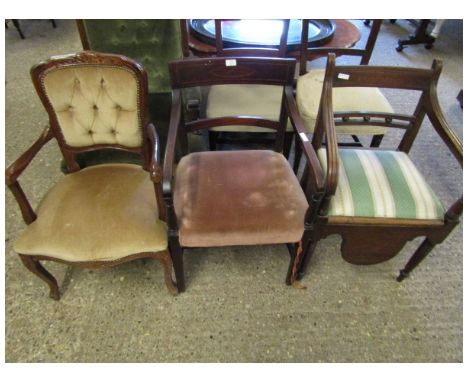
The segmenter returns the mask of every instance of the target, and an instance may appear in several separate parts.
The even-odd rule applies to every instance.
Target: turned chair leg
[[[407,278],[412,270],[428,255],[435,246],[435,245],[426,238],[409,260],[404,269],[400,270],[399,276],[397,277],[397,281],[400,282]]]
[[[158,261],[159,260],[163,267],[165,283],[167,288],[172,295],[177,295],[178,293],[177,287],[172,278],[172,263],[170,255],[168,251],[165,251],[162,256],[157,256]]]
[[[183,250],[180,246],[178,239],[178,237],[173,237],[169,236],[169,246],[176,279],[176,283],[179,294],[185,291],[185,280],[184,273],[183,254]]]
[[[43,267],[39,261],[30,256],[26,255],[19,255],[21,260],[28,270],[29,270],[43,280],[49,285],[50,291],[49,297],[53,299],[58,300],[60,299],[60,294],[58,285],[56,279]]]

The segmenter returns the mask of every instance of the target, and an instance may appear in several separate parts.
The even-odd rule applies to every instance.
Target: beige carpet
[[[6,268],[6,343],[5,354],[7,362],[462,362],[462,229],[461,224],[446,242],[436,248],[405,282],[397,283],[394,278],[420,240],[410,243],[399,256],[382,264],[366,267],[350,265],[342,260],[339,253],[340,239],[333,236],[319,243],[308,273],[303,282],[309,287],[305,290],[296,290],[283,284],[288,261],[287,249],[282,246],[254,247],[186,251],[187,292],[173,298],[166,292],[160,263],[137,261],[105,270],[81,270],[54,263],[45,264],[60,283],[63,296],[59,303],[49,299],[46,285],[23,266],[12,249],[12,244],[24,226],[19,210],[11,194],[6,190],[5,264]],[[48,56],[73,52],[81,48],[78,34],[73,20],[58,20],[56,30],[46,21],[35,20],[22,23],[26,39],[21,41],[13,27],[6,30],[6,164],[11,163],[36,139],[48,121],[29,77],[29,67]],[[370,64],[429,67],[434,57],[443,58],[444,66],[438,90],[443,110],[451,127],[462,136],[462,111],[455,98],[462,87],[462,21],[447,20],[433,49],[428,51],[421,45],[409,47],[399,54],[394,49],[397,39],[407,37],[413,27],[408,21],[398,20],[397,24],[384,23]],[[461,193],[463,175],[426,122],[414,147],[414,158],[446,206]],[[35,206],[49,186],[60,177],[60,152],[52,141],[40,153],[20,179]],[[389,92],[390,101],[403,111],[411,100]],[[384,139],[384,145],[390,145],[396,138],[392,135]]]

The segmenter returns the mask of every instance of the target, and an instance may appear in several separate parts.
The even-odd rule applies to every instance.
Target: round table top
[[[359,29],[354,24],[347,20],[335,20],[336,26],[334,34],[330,41],[319,47],[324,48],[349,48],[355,45],[360,40],[361,36]],[[216,49],[215,45],[208,44],[198,39],[191,33],[189,33],[188,40],[190,48],[195,55],[203,56],[208,55],[216,55]],[[286,54],[291,57],[299,57],[299,51],[291,51]]]

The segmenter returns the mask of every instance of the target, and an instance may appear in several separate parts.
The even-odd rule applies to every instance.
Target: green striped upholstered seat
[[[406,153],[393,151],[377,150],[339,149],[339,158],[340,156],[338,183],[335,195],[330,202],[329,216],[368,217],[394,218],[401,219],[443,219],[444,213],[443,206],[410,159]],[[326,169],[326,149],[319,149],[318,156],[323,168]]]

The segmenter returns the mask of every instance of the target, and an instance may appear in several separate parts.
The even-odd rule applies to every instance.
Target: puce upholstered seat
[[[17,201],[27,226],[13,246],[26,268],[47,283],[50,289],[50,297],[58,300],[60,296],[57,280],[43,267],[41,260],[54,261],[85,268],[97,268],[115,265],[141,258],[153,258],[159,260],[163,267],[165,283],[170,293],[176,294],[177,290],[172,278],[172,262],[168,247],[166,213],[162,198],[161,169],[159,165],[159,142],[155,127],[149,121],[147,113],[147,79],[145,70],[136,62],[124,56],[85,51],[74,54],[54,57],[33,67],[30,73],[36,90],[49,116],[50,124],[34,144],[7,168],[5,176],[7,184]],[[47,192],[35,211],[31,206],[18,181],[19,177],[42,147],[52,139],[57,141],[69,173],[58,180]],[[124,152],[139,157],[142,165],[128,164],[107,164],[81,168],[77,160],[77,155],[103,149]]]
[[[160,220],[153,185],[147,173],[140,166],[127,164],[110,164],[90,167],[63,177],[45,195],[36,211],[37,219],[24,230],[14,245],[14,249],[18,253],[29,255],[44,255],[71,262],[112,261],[137,253],[162,251],[167,249],[167,228],[165,223]]]
[[[179,239],[182,246],[191,247],[206,247],[240,245],[252,245],[282,243],[294,243],[300,240],[304,231],[304,219],[308,204],[298,181],[285,157],[281,154],[267,150],[251,150],[247,151],[226,151],[193,153],[182,158],[177,167],[174,185],[174,205],[179,225]]]

